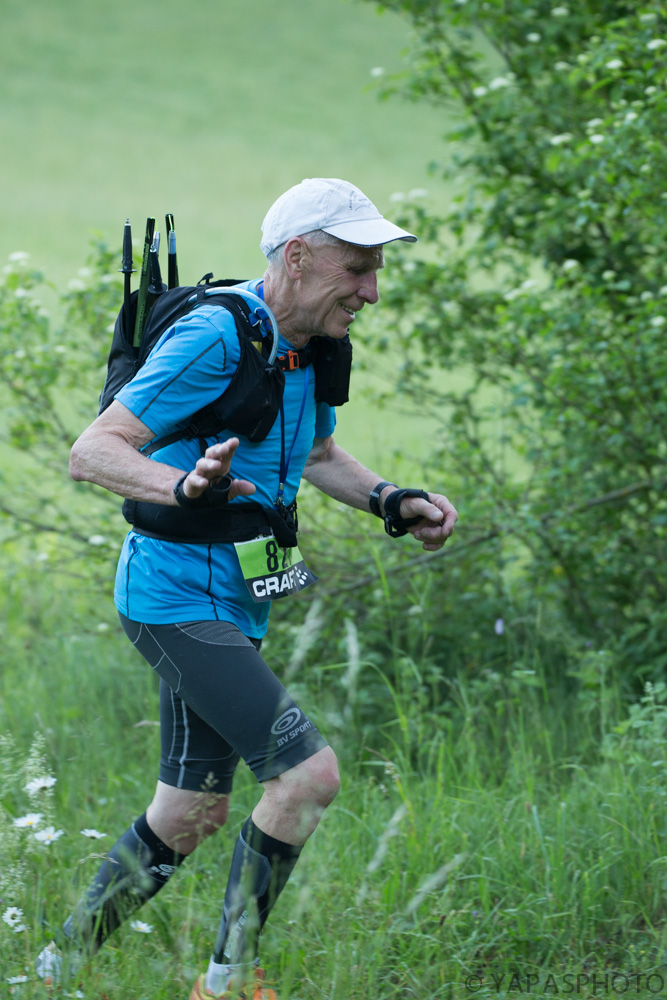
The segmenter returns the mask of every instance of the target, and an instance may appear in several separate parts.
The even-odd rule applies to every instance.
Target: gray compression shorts
[[[120,614],[121,623],[131,641],[160,677],[161,756],[159,778],[168,785],[189,790],[208,790],[218,793],[230,793],[237,762],[242,758],[261,782],[274,777],[302,762],[327,745],[318,730],[292,699],[259,653],[260,641],[247,638],[234,624],[222,621],[203,621],[161,625],[148,625],[132,621]]]

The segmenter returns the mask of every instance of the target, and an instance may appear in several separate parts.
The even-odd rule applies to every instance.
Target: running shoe
[[[38,977],[43,980],[46,986],[50,987],[61,982],[63,975],[67,978],[76,974],[82,963],[83,959],[80,953],[68,950],[66,959],[54,941],[52,942],[38,954],[35,963],[35,970]]]
[[[263,969],[258,968],[254,970],[255,983],[249,987],[253,990],[252,994],[246,991],[240,991],[233,989],[228,989],[219,994],[214,994],[207,990],[205,983],[206,975],[202,973],[196,981],[190,995],[190,1000],[277,1000],[276,994],[274,990],[264,985],[265,974]]]

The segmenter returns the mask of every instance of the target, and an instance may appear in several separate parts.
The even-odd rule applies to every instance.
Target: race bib
[[[264,536],[249,541],[234,543],[243,575],[249,592],[256,603],[261,603],[289,596],[298,592],[316,582],[318,578],[307,568],[298,547],[281,548],[273,536]]]

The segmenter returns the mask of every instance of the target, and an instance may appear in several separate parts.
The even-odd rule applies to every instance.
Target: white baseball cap
[[[263,237],[259,247],[265,255],[292,238],[316,230],[322,230],[346,242],[361,246],[377,246],[397,240],[417,243],[417,238],[384,218],[374,204],[354,184],[335,178],[307,178],[281,195],[269,210],[262,224]]]

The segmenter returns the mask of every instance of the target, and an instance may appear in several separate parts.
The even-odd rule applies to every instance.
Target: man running
[[[312,578],[295,546],[294,504],[302,477],[335,500],[382,517],[390,534],[412,533],[429,552],[440,548],[452,532],[458,514],[443,495],[400,489],[363,466],[334,442],[335,408],[326,401],[322,372],[313,362],[313,346],[343,344],[359,310],[378,301],[377,272],[384,265],[383,246],[395,240],[414,242],[416,238],[385,219],[359,188],[343,180],[315,178],[298,183],[279,198],[263,220],[261,248],[269,261],[263,277],[234,287],[250,299],[261,330],[277,324],[285,382],[278,414],[263,440],[252,440],[232,427],[204,441],[182,438],[145,455],[143,447],[186,426],[193,413],[231,389],[242,365],[240,341],[232,314],[212,298],[165,332],[140,371],[74,444],[69,471],[75,480],[92,482],[184,525],[183,533],[151,531],[139,516],[124,543],[117,571],[115,601],[127,636],[160,677],[161,762],[155,795],[147,809],[117,841],[57,941],[41,952],[37,969],[47,978],[95,951],[120,923],[162,888],[183,861],[227,820],[234,770],[242,757],[262,785],[262,796],[239,832],[231,863],[219,930],[207,971],[196,980],[190,1000],[246,996],[261,1000],[275,1000],[275,992],[264,984],[257,957],[259,934],[304,846],[340,787],[335,753],[261,657],[271,600],[306,585]]]

